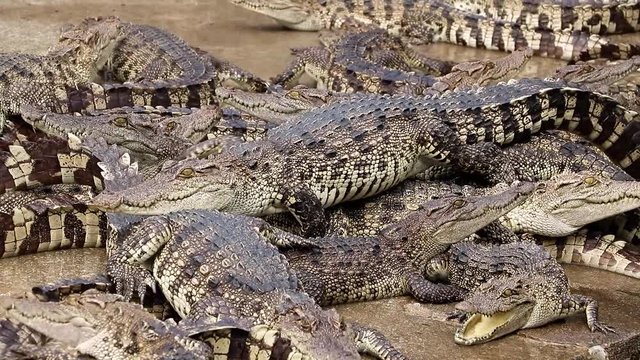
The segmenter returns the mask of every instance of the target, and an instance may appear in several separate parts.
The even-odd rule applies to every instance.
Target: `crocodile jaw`
[[[291,29],[303,31],[318,31],[323,28],[317,12],[313,11],[314,10],[311,2],[303,0],[230,0],[231,3],[242,7],[268,16],[272,18],[280,24]]]
[[[524,303],[506,311],[498,311],[492,314],[471,313],[467,319],[460,328],[456,330],[454,337],[455,344],[463,345],[471,345],[478,344],[490,341],[516,331],[522,328],[526,325],[534,307],[534,303]]]

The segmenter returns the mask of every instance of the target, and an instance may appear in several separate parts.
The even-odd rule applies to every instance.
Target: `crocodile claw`
[[[615,329],[612,327],[596,321],[597,322],[593,322],[590,326],[590,330],[593,332],[597,332],[596,331],[604,333],[616,333]]]
[[[128,264],[119,264],[116,266],[110,266],[107,270],[107,272],[115,284],[116,293],[122,295],[126,301],[130,301],[136,291],[140,301],[142,303],[147,290],[147,286],[151,288],[152,292],[156,293],[156,287],[155,280],[149,270]]]

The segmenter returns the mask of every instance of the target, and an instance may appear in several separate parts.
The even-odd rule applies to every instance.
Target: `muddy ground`
[[[453,343],[454,323],[445,320],[446,313],[453,308],[449,305],[423,305],[406,298],[392,299],[360,304],[343,305],[337,309],[349,319],[378,328],[412,359],[565,359],[594,357],[602,360],[605,351],[611,359],[640,359],[640,281],[626,277],[577,266],[567,266],[567,272],[575,292],[592,296],[600,301],[602,321],[616,328],[617,334],[590,334],[583,317],[579,316],[541,328],[523,331],[498,341],[471,347],[461,347]],[[193,0],[163,1],[146,0],[124,1],[43,0],[25,1],[0,0],[0,52],[43,52],[56,38],[57,31],[62,24],[79,21],[86,16],[116,15],[130,21],[156,25],[176,33],[192,44],[240,66],[264,78],[273,77],[290,61],[289,48],[318,44],[316,34],[284,30],[266,17],[234,7],[223,0],[197,1]],[[45,253],[0,261],[0,293],[28,291],[31,286],[60,279],[103,272],[106,258],[103,249],[84,249]],[[442,59],[457,60],[500,57],[500,53],[440,44],[420,48],[426,53]],[[529,63],[521,76],[543,76],[552,74],[562,61],[546,59],[535,59]],[[640,34],[622,37],[627,41],[640,41]]]

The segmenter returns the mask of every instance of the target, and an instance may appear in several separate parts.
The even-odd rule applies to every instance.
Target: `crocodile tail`
[[[163,84],[164,86],[145,87],[137,84],[101,84],[93,83],[86,87],[66,88],[66,99],[62,101],[67,112],[71,113],[86,110],[100,110],[124,107],[141,106],[164,107],[178,107],[197,108],[216,103],[213,91],[215,87],[214,80],[204,83],[182,84]]]
[[[531,134],[550,129],[562,129],[578,135],[597,146],[615,163],[636,179],[640,179],[640,117],[637,112],[625,108],[611,97],[586,90],[548,83],[548,85],[523,96],[499,105],[476,110],[480,112],[490,112],[497,111],[503,113],[506,119],[499,127],[483,122],[485,133],[490,133],[495,143],[504,144],[528,139]]]
[[[0,195],[10,190],[28,190],[42,185],[63,184],[72,184],[87,185],[97,189],[103,189],[103,183],[99,173],[98,160],[91,153],[80,147],[79,139],[72,137],[68,139],[53,138],[10,123],[8,131],[0,138]]]
[[[613,234],[606,234],[586,229],[584,229],[574,234],[560,238],[539,237],[537,240],[558,262],[568,264],[577,264],[605,270],[639,279],[640,279],[640,248],[624,241],[618,240]]]
[[[597,35],[590,35],[587,39],[583,40],[584,45],[582,50],[572,60],[579,60],[583,61],[601,58],[612,60],[629,59],[634,56],[640,55],[640,44],[628,43],[617,43],[611,41],[605,37],[601,37]]]

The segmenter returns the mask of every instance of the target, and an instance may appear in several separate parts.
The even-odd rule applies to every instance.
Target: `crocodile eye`
[[[193,168],[188,167],[183,169],[179,172],[179,176],[183,178],[190,178],[194,176],[195,172]]]
[[[287,96],[293,99],[299,99],[300,97],[300,93],[298,91],[294,90],[288,92]]]
[[[506,289],[502,292],[501,297],[503,297],[504,298],[512,296],[515,293],[510,289]]]
[[[466,201],[462,199],[458,199],[453,202],[453,206],[457,208],[460,208],[466,204]]]
[[[588,186],[592,186],[598,183],[598,180],[594,177],[590,176],[590,177],[585,178],[583,182],[585,184]]]
[[[166,129],[168,132],[172,132],[175,128],[176,127],[176,123],[175,121],[171,121],[166,124]]]
[[[127,118],[123,117],[118,117],[113,120],[113,122],[114,124],[119,127],[125,127],[128,125],[128,121]]]

